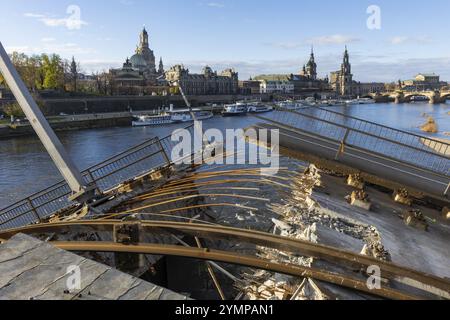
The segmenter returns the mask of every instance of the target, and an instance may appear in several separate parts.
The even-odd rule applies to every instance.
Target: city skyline
[[[353,5],[340,6],[337,2],[327,1],[320,6],[311,1],[287,1],[281,6],[270,0],[262,2],[251,0],[243,2],[234,0],[210,1],[173,1],[170,6],[164,1],[123,0],[90,2],[82,0],[76,1],[26,1],[5,2],[4,6],[10,14],[1,21],[0,38],[8,52],[17,51],[29,54],[57,53],[67,59],[73,55],[81,62],[83,71],[88,72],[118,67],[132,54],[138,42],[138,35],[144,24],[150,33],[150,46],[155,52],[157,59],[162,55],[166,67],[180,63],[198,73],[205,64],[219,70],[232,67],[238,71],[242,80],[263,73],[298,73],[309,58],[310,46],[314,44],[319,77],[324,77],[339,68],[344,50],[344,45],[348,45],[356,81],[379,81],[388,82],[411,78],[418,73],[438,73],[443,80],[450,80],[450,46],[445,40],[445,12],[450,8],[450,4],[434,1],[426,5],[401,1],[392,2],[384,1],[353,1]],[[370,16],[366,9],[371,5],[377,5],[381,10],[381,30],[370,30],[365,23]],[[424,32],[419,25],[410,22],[417,12],[426,12],[432,10],[435,18],[426,20],[428,32]],[[403,14],[397,17],[399,9]],[[9,33],[4,30],[18,30]]]

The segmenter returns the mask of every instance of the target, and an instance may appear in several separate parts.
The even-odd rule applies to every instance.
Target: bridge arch
[[[444,103],[447,101],[445,100],[450,100],[450,92],[448,92],[443,94],[442,93],[441,98],[442,102]]]
[[[432,93],[424,92],[412,92],[414,93],[409,93],[404,95],[404,98],[403,98],[405,102],[411,102],[412,98],[418,96],[428,98],[426,99],[430,100],[433,98],[430,96],[434,95]]]

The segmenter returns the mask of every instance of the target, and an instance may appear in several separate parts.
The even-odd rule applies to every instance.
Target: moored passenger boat
[[[246,105],[242,103],[235,103],[237,104],[227,105],[225,106],[223,111],[222,114],[224,117],[243,116],[247,114],[248,110]]]
[[[248,105],[247,109],[248,113],[264,113],[273,111],[273,107],[269,106],[259,103],[254,103],[256,104],[252,104]]]
[[[145,126],[155,126],[169,124],[175,123],[172,119],[171,115],[167,114],[160,114],[162,115],[152,116],[141,116],[135,117],[135,119],[132,123],[133,128],[134,127]]]

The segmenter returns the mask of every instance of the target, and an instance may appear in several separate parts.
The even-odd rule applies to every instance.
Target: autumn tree
[[[3,108],[5,114],[9,116],[18,117],[24,117],[24,115],[23,111],[20,106],[16,103],[12,103],[5,105]]]
[[[65,80],[64,67],[64,62],[59,55],[53,54],[49,56],[45,54],[42,57],[43,62],[42,66],[44,75],[43,89],[64,89]]]

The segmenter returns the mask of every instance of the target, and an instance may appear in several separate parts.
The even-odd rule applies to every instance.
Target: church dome
[[[131,65],[132,63],[133,68],[138,69],[142,69],[147,67],[147,63],[143,55],[139,54],[134,54],[130,59]]]

